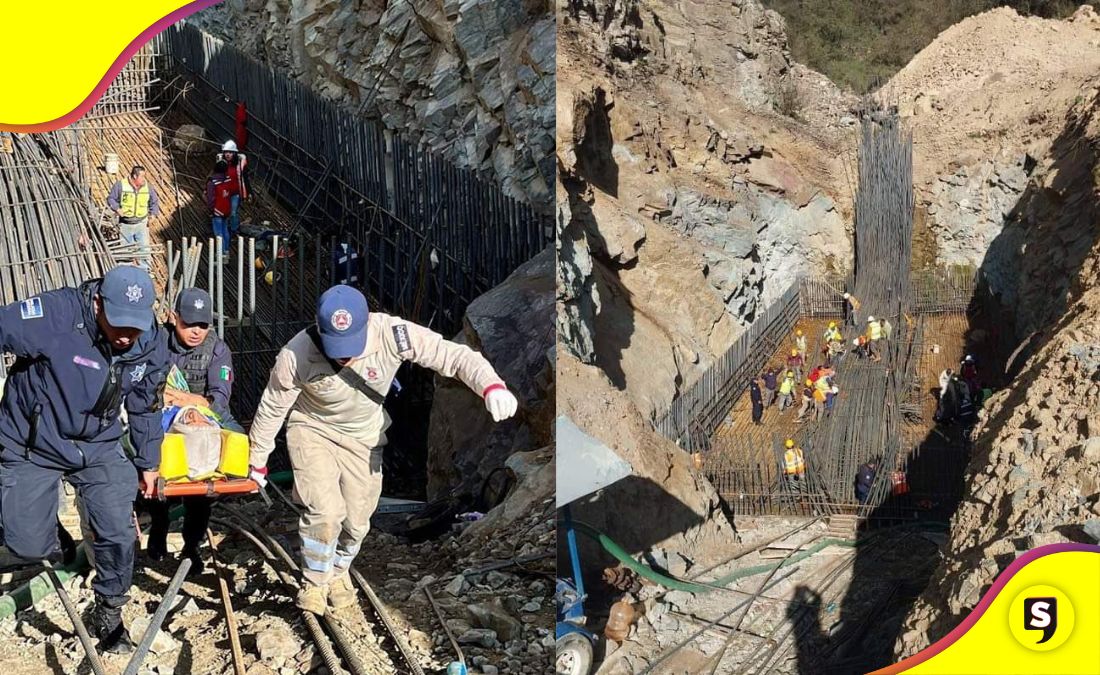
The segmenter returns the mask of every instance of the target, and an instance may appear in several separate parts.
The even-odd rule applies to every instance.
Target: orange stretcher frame
[[[211,480],[187,482],[168,483],[162,478],[158,478],[154,497],[162,501],[172,497],[195,496],[202,496],[213,497],[221,495],[238,495],[259,492],[259,485],[252,479]]]

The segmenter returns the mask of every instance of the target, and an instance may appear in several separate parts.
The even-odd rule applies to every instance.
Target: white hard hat
[[[971,362],[974,360],[972,355],[968,355],[965,357],[965,361],[970,362]]]
[[[238,148],[236,143],[232,140],[228,140],[222,145],[221,150],[224,152],[238,152]]]
[[[868,316],[867,321],[869,323],[873,322],[875,321],[875,317],[871,316]]]
[[[847,292],[843,293],[843,299],[848,299],[850,298],[850,294]]]
[[[854,346],[858,346],[859,345],[859,341],[857,337],[856,339],[853,339],[853,344]]]
[[[839,393],[839,388],[835,386],[834,385],[831,389],[831,393],[832,393],[835,395]]]

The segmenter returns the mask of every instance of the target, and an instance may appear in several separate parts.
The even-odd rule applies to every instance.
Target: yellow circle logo
[[[1050,651],[1062,645],[1071,635],[1074,625],[1074,609],[1067,595],[1054,587],[1045,585],[1036,585],[1023,590],[1012,601],[1009,612],[1009,626],[1013,635],[1023,646],[1036,651]]]

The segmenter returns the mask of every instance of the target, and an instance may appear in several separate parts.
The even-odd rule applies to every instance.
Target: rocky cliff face
[[[364,114],[380,117],[388,128],[422,138],[428,146],[463,167],[469,167],[502,184],[505,192],[548,212],[552,209],[555,78],[555,19],[551,4],[538,0],[434,0],[424,3],[322,0],[228,0],[193,16],[190,20],[259,59],[284,70],[322,94]]]
[[[970,491],[955,515],[941,563],[911,614],[896,648],[899,656],[911,654],[945,635],[975,606],[1001,570],[1023,552],[1040,545],[1065,541],[1100,543],[1100,80],[1094,79],[1082,88],[1081,98],[1065,117],[1047,155],[1040,156],[1001,232],[991,241],[985,262],[998,271],[994,288],[1003,303],[1003,318],[1015,317],[1016,356],[1007,366],[1013,382],[995,395],[981,414],[978,437],[965,481]]]
[[[515,418],[496,425],[487,413],[483,399],[459,380],[437,377],[428,434],[427,493],[431,500],[459,486],[468,493],[477,495],[484,480],[515,453],[532,451],[553,444],[552,425],[555,406],[554,327],[551,319],[554,251],[549,247],[533,259],[521,266],[501,284],[473,301],[468,307],[464,319],[464,331],[453,339],[482,352],[519,400],[520,407]]]
[[[897,101],[904,121],[914,131],[914,175],[918,207],[927,210],[927,224],[938,245],[921,263],[983,266],[989,247],[1013,216],[1029,175],[1062,131],[1066,112],[1077,102],[1100,67],[1100,18],[1087,4],[1066,21],[1021,17],[1009,8],[999,8],[963,20],[942,33],[882,88],[887,99]],[[1011,275],[1009,260],[989,267],[993,277]]]
[[[604,370],[613,385],[626,391],[645,417],[661,412],[719,356],[761,309],[781,294],[799,274],[844,271],[851,259],[850,233],[851,197],[845,183],[844,145],[855,122],[850,112],[856,102],[815,73],[790,62],[783,19],[753,0],[730,4],[707,0],[670,5],[642,0],[614,3],[595,0],[560,2],[558,136],[559,332],[571,354]]]

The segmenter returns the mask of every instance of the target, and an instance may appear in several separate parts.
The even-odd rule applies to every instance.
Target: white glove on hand
[[[493,418],[494,422],[500,422],[513,416],[516,412],[518,408],[518,402],[515,396],[505,388],[499,387],[491,390],[485,397],[486,408],[490,413]]]
[[[266,467],[261,468],[251,467],[249,477],[262,489],[266,487],[268,471]]]

